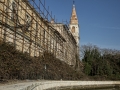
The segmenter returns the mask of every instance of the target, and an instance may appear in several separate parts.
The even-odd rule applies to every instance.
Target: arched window
[[[75,33],[75,27],[73,25],[71,32],[74,33]]]

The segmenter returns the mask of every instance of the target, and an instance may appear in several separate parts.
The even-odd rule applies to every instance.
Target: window
[[[25,26],[26,24],[25,29],[26,27],[25,32],[26,32],[30,31],[29,30],[30,25],[31,27],[31,18],[29,14],[26,14],[25,17],[25,24],[26,22]]]
[[[16,8],[16,4],[13,0],[12,5],[12,9],[15,10]]]
[[[30,23],[31,19],[29,14],[26,14],[26,24]]]
[[[2,20],[2,11],[0,11],[0,23]],[[0,25],[0,29],[2,26],[3,25]]]
[[[0,11],[0,21],[2,18],[2,11]]]
[[[38,22],[36,22],[36,29],[38,32]]]
[[[0,15],[1,17],[2,12],[0,9]]]
[[[75,27],[73,25],[71,32],[74,33],[75,33]]]
[[[45,43],[46,36],[45,38],[46,34],[45,29],[43,32],[43,40]]]
[[[16,15],[17,7],[16,3],[13,1],[11,7],[12,5],[11,12],[11,19],[14,20],[15,20]]]

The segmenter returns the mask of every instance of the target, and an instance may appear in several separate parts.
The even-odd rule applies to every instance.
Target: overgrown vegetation
[[[44,51],[44,55],[40,57],[30,57],[27,53],[23,53],[15,49],[14,46],[7,43],[0,43],[0,80],[9,80],[18,79],[22,80],[29,79],[45,79],[58,80],[62,79],[63,80],[78,80],[83,79],[84,74],[83,76],[82,72],[79,71],[79,72],[70,67],[69,65],[63,62],[58,59],[55,58],[51,53],[45,52]]]
[[[61,80],[59,79],[66,80],[120,80],[120,51],[107,49],[101,49],[95,46],[91,45],[86,45],[82,46],[81,50],[83,55],[82,62],[84,66],[83,73],[81,69],[79,70],[75,70],[76,66],[75,68],[73,68],[64,62],[61,61],[53,56],[51,53],[45,52],[44,53],[41,57],[30,57],[28,53],[23,53],[15,49],[13,45],[6,43],[0,43],[0,81],[3,80],[11,80],[16,79],[20,80],[33,79],[38,79],[57,80]],[[81,66],[80,68],[82,68]]]
[[[96,80],[98,79],[99,80],[107,80],[105,79],[112,80],[120,80],[120,51],[116,50],[105,49],[101,49],[93,45],[86,45],[82,46],[82,52],[83,56],[84,56],[82,60],[84,65],[84,73],[89,76],[90,76]]]

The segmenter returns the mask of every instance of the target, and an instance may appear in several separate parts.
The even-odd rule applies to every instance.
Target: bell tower
[[[73,0],[73,5],[71,17],[69,26],[70,30],[70,32],[71,32],[73,36],[76,41],[78,49],[79,49],[79,25],[77,16],[74,2]]]

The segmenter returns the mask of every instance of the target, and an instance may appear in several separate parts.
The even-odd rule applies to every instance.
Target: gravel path
[[[40,83],[45,82],[47,82],[42,80],[37,81],[31,80],[26,80],[24,81],[14,81],[2,84],[0,84],[0,90],[20,90],[27,87],[32,85],[32,84],[36,83],[40,82],[38,83],[42,82]]]
[[[83,86],[90,85],[88,86],[95,85],[93,86],[98,85],[113,85],[117,84],[120,85],[120,81],[51,81],[39,80],[33,81],[35,80],[28,80],[24,81],[11,82],[4,84],[0,84],[0,90],[32,90],[29,88],[34,88],[34,90],[40,90],[56,87],[61,87],[65,86],[63,87],[70,86],[79,86],[82,85]],[[26,88],[28,89],[25,89]]]

